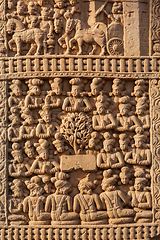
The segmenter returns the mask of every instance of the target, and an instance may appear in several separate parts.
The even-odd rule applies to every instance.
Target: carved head
[[[55,182],[56,194],[62,194],[66,195],[70,193],[72,190],[71,184],[67,181],[62,180],[58,180]]]
[[[54,78],[54,80],[50,80],[49,82],[51,86],[52,91],[58,96],[60,96],[62,93],[62,78]]]
[[[31,141],[26,141],[25,144],[24,149],[26,150],[24,150],[26,154],[28,157],[29,158],[31,159],[35,157],[35,154],[33,145]]]
[[[25,82],[27,83],[29,88],[29,92],[27,92],[31,95],[39,96],[41,92],[41,90],[39,86],[43,84],[45,82],[43,80],[39,79],[31,79],[28,81]]]
[[[55,0],[56,6],[60,9],[64,8],[65,6],[65,0]]]
[[[71,93],[73,97],[77,97],[81,95],[80,94],[83,89],[84,85],[81,79],[79,78],[74,78],[70,80],[69,83],[72,84],[72,88]]]
[[[128,145],[130,142],[130,140],[127,134],[120,134],[119,137],[119,142],[121,150],[124,151],[128,149]]]
[[[134,135],[135,144],[136,148],[142,148],[144,143],[144,141],[145,143],[147,139],[147,135],[145,134],[144,133],[144,129],[142,127],[138,127],[135,129],[136,135]]]
[[[118,2],[114,2],[116,3],[113,3],[112,10],[113,15],[114,14],[118,14],[122,13],[122,3]]]
[[[23,197],[23,183],[21,179],[15,179],[11,182],[13,183],[8,184],[10,185],[10,188],[14,194],[14,197],[18,197],[19,198]]]
[[[119,99],[119,110],[121,115],[124,116],[128,115],[129,112],[131,108],[130,99],[130,97],[129,96],[125,96]]]
[[[10,89],[11,89],[13,94],[18,97],[21,97],[22,96],[21,81],[19,80],[12,80],[12,85],[11,83]]]
[[[107,169],[109,170],[105,170],[103,173],[103,179],[101,185],[101,186],[104,191],[108,191],[115,190],[115,186],[114,186],[116,183],[119,176],[115,174],[113,176],[112,173],[112,169]]]
[[[17,2],[17,13],[20,15],[24,15],[25,14],[26,4],[22,1],[21,0]]]
[[[91,195],[92,194],[92,190],[95,189],[98,183],[98,182],[97,180],[93,181],[90,179],[90,174],[87,174],[87,176],[79,181],[78,188],[81,194],[87,194]]]
[[[26,107],[22,107],[21,112],[21,118],[25,120],[23,123],[23,125],[27,124],[32,125],[34,123],[34,119],[32,115],[32,113],[30,109]]]
[[[38,4],[35,2],[31,2],[33,1],[29,2],[28,7],[28,13],[31,15],[36,15],[37,13],[38,8]]]
[[[55,13],[53,17],[54,21],[54,29],[56,33],[60,33],[62,28],[63,28],[63,16],[59,13]]]
[[[104,137],[105,139],[103,143],[104,149],[107,153],[111,152],[115,143],[115,140],[109,132],[106,132],[104,135]]]
[[[90,83],[91,91],[92,95],[94,96],[98,96],[99,93],[102,88],[103,84],[104,84],[104,80],[103,82],[102,78],[93,78],[91,85]]]
[[[97,145],[97,141],[99,138],[99,134],[96,132],[92,132],[91,135],[91,139],[89,141],[89,147],[90,149],[94,149]]]
[[[121,169],[120,176],[119,174],[122,184],[126,185],[127,183],[128,185],[131,175],[130,168],[126,166],[127,167],[122,167]]]
[[[118,79],[115,79],[114,78],[112,87],[113,91],[113,95],[117,97],[122,95],[121,94],[121,93],[124,89],[124,84],[125,84],[122,80]]]
[[[102,94],[98,96],[95,104],[97,109],[97,113],[100,115],[103,115],[107,109],[109,105],[109,101],[106,96],[107,95],[102,95]]]
[[[39,141],[39,145],[36,149],[37,153],[38,151],[39,156],[42,160],[47,161],[49,157],[48,146],[49,146],[49,142],[48,141],[44,139],[40,139]]]
[[[143,96],[145,97],[140,97],[137,102],[136,107],[136,111],[137,115],[142,115],[146,112],[145,111],[148,107],[148,101],[147,97]]]
[[[69,0],[69,2],[71,6],[75,6],[77,2],[76,0]]]
[[[57,151],[61,153],[64,152],[65,149],[64,144],[63,135],[60,133],[56,133],[55,135],[55,139],[57,140],[53,141],[53,145],[55,146]]]
[[[46,123],[50,123],[51,121],[51,114],[49,110],[50,108],[50,106],[46,105],[45,105],[41,108],[43,109],[39,111],[39,113],[41,117]]]
[[[15,159],[18,163],[22,163],[23,161],[23,156],[21,148],[20,150],[20,145],[17,143],[13,143],[12,146],[13,151],[11,153],[12,157],[13,155],[14,161]]]
[[[143,189],[145,186],[148,180],[145,178],[135,178],[135,182],[134,187],[136,191],[143,191]]]
[[[41,196],[44,191],[44,189],[40,186],[41,182],[41,178],[37,176],[35,176],[31,178],[30,181],[25,181],[25,183],[27,187],[30,191],[30,196],[33,197],[37,196]]]
[[[136,81],[135,82],[135,83],[133,95],[136,97],[142,97],[144,92],[147,90],[146,81],[144,79],[140,79]]]

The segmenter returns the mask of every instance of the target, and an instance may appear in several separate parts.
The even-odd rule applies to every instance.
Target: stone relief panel
[[[80,78],[57,78],[49,79],[38,78],[23,80],[16,79],[9,81],[8,96],[9,113],[8,118],[9,123],[8,132],[9,147],[8,152],[9,193],[8,198],[8,216],[9,224],[14,225],[73,225],[80,224],[84,225],[136,223],[150,223],[153,219],[151,189],[151,162],[152,164],[150,145],[150,116],[149,111],[150,105],[148,92],[149,82],[143,79],[125,81],[117,79],[94,78],[90,79]]]
[[[102,2],[98,4],[84,1],[72,0],[66,1],[62,0],[50,1],[43,0],[37,1],[32,1],[28,2],[19,0],[20,1],[8,1],[6,17],[7,21],[6,26],[6,30],[8,37],[8,48],[10,56],[35,55],[58,54],[69,55],[67,54],[82,55],[80,54],[89,55],[118,55],[120,56],[124,54],[124,36],[123,5],[121,1],[111,2]],[[85,7],[89,11],[82,12]]]

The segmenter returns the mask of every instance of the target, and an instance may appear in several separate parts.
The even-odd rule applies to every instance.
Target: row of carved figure
[[[55,42],[54,38],[58,36],[58,42],[61,48],[66,50],[65,54],[82,54],[84,52],[82,48],[85,43],[92,46],[92,50],[89,54],[95,54],[98,46],[99,46],[101,55],[105,55],[107,46],[108,53],[112,55],[123,55],[123,27],[122,23],[123,21],[122,4],[118,2],[113,3],[112,11],[109,15],[104,9],[107,3],[101,6],[99,10],[96,14],[97,16],[100,12],[104,12],[107,18],[113,22],[108,26],[103,23],[97,23],[90,27],[85,28],[87,24],[82,21],[80,16],[81,10],[79,3],[75,0],[71,0],[67,3],[63,0],[55,0],[55,4],[54,7],[49,4],[44,0],[40,0],[37,2],[29,1],[28,6],[28,10],[25,3],[21,0],[17,1],[16,9],[15,10],[14,2],[10,0],[8,3],[9,12],[7,15],[8,20],[7,25],[7,31],[9,35],[12,35],[9,45],[10,50],[17,52],[16,56],[22,55],[23,50],[28,51],[27,55],[53,54]],[[24,47],[22,43],[27,43],[28,45]],[[109,44],[106,46],[106,41]],[[75,45],[76,42],[79,48]],[[64,51],[60,51],[61,54]]]
[[[42,180],[46,185],[44,187],[40,177],[34,176],[29,180],[23,181],[19,179],[14,179],[12,183],[10,183],[10,188],[13,193],[9,202],[9,213],[10,211],[9,219],[11,224],[22,224],[39,225],[50,224],[54,225],[61,224],[67,225],[68,224],[90,224],[115,224],[137,222],[137,223],[144,222],[152,222],[152,203],[150,189],[148,186],[148,178],[143,169],[140,169],[135,172],[134,186],[130,188],[128,192],[121,190],[116,186],[119,175],[113,173],[111,169],[104,171],[101,185],[103,192],[99,195],[93,192],[100,180],[90,180],[90,174],[80,180],[78,186],[79,193],[74,196],[73,207],[72,206],[72,199],[69,195],[72,190],[71,184],[68,180],[70,175],[62,172],[56,174],[51,180],[55,187],[55,189],[50,189],[50,193],[47,198],[43,192],[48,191],[47,184],[47,177]],[[127,179],[125,173],[126,169],[120,173],[121,178],[126,185]],[[24,184],[27,188],[25,191]],[[27,189],[31,192],[28,194]]]
[[[30,141],[26,141],[24,147],[25,156],[23,152],[19,143],[13,143],[12,146],[11,155],[14,159],[10,160],[9,169],[9,175],[12,177],[30,176],[34,174],[50,174],[54,173],[60,169],[60,164],[61,156],[64,155],[82,154],[97,155],[97,167],[102,169],[117,168],[122,168],[126,164],[145,166],[151,165],[151,154],[149,146],[146,142],[148,136],[145,134],[143,134],[143,128],[136,128],[136,135],[134,135],[134,144],[131,146],[129,146],[130,138],[125,134],[121,134],[119,137],[119,141],[120,149],[114,147],[118,139],[113,137],[110,133],[106,132],[104,136],[103,146],[98,145],[99,139],[94,138],[99,135],[95,132],[92,133],[88,144],[85,149],[80,148],[81,151],[75,152],[66,144],[60,133],[56,133],[55,138],[53,142],[54,147],[50,145],[53,143],[44,139],[40,139],[38,143],[34,143],[34,144]],[[38,154],[38,155],[35,154],[34,145]]]

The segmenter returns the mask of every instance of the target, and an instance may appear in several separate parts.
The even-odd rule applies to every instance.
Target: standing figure
[[[83,89],[84,85],[81,79],[79,78],[74,78],[69,81],[69,82],[72,86],[71,94],[72,96],[65,98],[64,103],[63,101],[62,109],[67,112],[88,112],[92,110],[92,106],[88,98],[83,96],[82,96],[81,92]]]
[[[136,113],[138,117],[139,123],[140,121],[141,127],[145,130],[151,129],[150,128],[150,121],[149,106],[149,102],[148,98],[144,96],[145,97],[142,97],[137,100],[136,109]]]
[[[54,78],[54,79],[49,81],[51,88],[51,90],[47,92],[47,94],[45,98],[45,105],[49,105],[50,107],[51,108],[56,109],[61,108],[62,104],[62,80],[63,82],[62,78]]]
[[[15,80],[17,79],[13,80],[12,81],[12,85],[11,83],[10,88],[12,91],[10,93],[10,98],[9,96],[8,102],[9,108],[13,107],[17,106],[15,107],[21,108],[19,107],[23,106],[23,94],[21,86],[22,84],[20,80]]]
[[[138,119],[135,115],[131,115],[129,114],[131,109],[130,98],[129,96],[125,96],[119,99],[119,109],[120,113],[118,114],[117,115],[118,123],[117,130],[121,132],[129,131],[133,131],[137,128],[136,127],[140,126],[140,123]]]
[[[113,116],[112,114],[107,112],[107,109],[109,105],[109,102],[105,95],[99,95],[97,98],[96,105],[95,103],[97,110],[97,114],[92,117],[92,121],[93,129],[97,131],[108,130],[114,129],[117,125],[116,121]]]
[[[109,170],[105,170],[103,173],[103,178],[101,186],[104,191],[104,192],[100,194],[100,198],[103,204],[103,209],[105,209],[107,210],[107,214],[109,218],[109,224],[116,224],[129,223],[133,222],[133,216],[135,215],[135,211],[131,209],[127,208],[125,208],[129,203],[129,198],[127,198],[125,194],[120,190],[117,190],[115,186],[117,182],[118,176],[119,175],[115,175],[111,176],[112,175],[112,171],[110,168]]]
[[[74,203],[73,210],[78,213],[80,213],[81,224],[93,224],[97,225],[98,224],[102,224],[107,223],[107,216],[106,212],[102,211],[100,211],[102,208],[101,202],[99,197],[98,194],[96,194],[92,193],[92,190],[96,187],[97,183],[96,181],[92,182],[90,179],[90,174],[87,175],[87,176],[79,181],[78,188],[80,192],[80,193],[75,196],[74,199]]]
[[[20,128],[20,138],[23,139],[30,139],[34,137],[35,135],[35,130],[34,119],[32,113],[32,112],[29,108],[25,107],[24,106],[21,110],[21,118],[25,120],[22,124],[23,124]]]
[[[25,99],[25,107],[29,108],[30,109],[34,109],[41,108],[43,105],[43,99],[41,95],[40,97],[41,92],[40,85],[41,85],[45,82],[43,80],[37,79],[31,79],[28,81],[25,82],[28,84],[29,89],[28,94]]]
[[[79,214],[72,212],[73,211],[72,206],[72,199],[69,195],[69,194],[72,190],[70,183],[68,182],[68,178],[69,178],[68,174],[62,173],[57,173],[55,179],[55,186],[56,190],[55,193],[48,196],[46,201],[45,210],[47,212],[51,212],[51,217],[52,221],[51,224],[54,225],[59,224],[66,225],[70,224],[70,225],[79,223]],[[60,174],[60,178],[59,176]]]
[[[43,178],[45,176],[50,176],[54,173],[58,171],[60,167],[59,168],[59,163],[54,160],[55,159],[50,160],[49,157],[49,148],[48,150],[49,143],[48,141],[44,139],[40,139],[38,144],[37,145],[36,151],[38,152],[39,156],[37,156],[32,165],[30,169],[30,172],[37,174],[41,177]]]
[[[119,152],[114,152],[113,149],[114,145],[116,141],[115,140],[109,132],[106,132],[104,135],[104,137],[105,139],[103,143],[104,149],[101,153],[98,154],[97,159],[97,165],[98,167],[103,169],[116,168],[120,168],[124,166],[124,160],[122,154]]]
[[[49,105],[45,105],[41,108],[43,109],[39,111],[39,113],[42,119],[39,120],[39,123],[36,128],[36,136],[39,138],[44,139],[48,138],[53,137],[55,133],[55,131],[56,127],[59,131],[59,125],[54,121],[55,122],[50,121],[53,119],[51,119],[51,115],[50,106]]]
[[[8,140],[11,142],[17,142],[21,141],[20,132],[20,119],[18,111],[19,111],[18,107],[13,107],[10,109],[11,115],[9,117],[9,121],[10,119],[11,123],[8,129]]]
[[[145,166],[150,165],[151,163],[151,152],[149,148],[146,148],[146,144],[145,143],[147,139],[147,135],[144,133],[144,129],[140,127],[137,127],[136,130],[136,135],[134,135],[135,145],[135,146],[131,151],[127,153],[125,157],[125,161],[130,164]]]
[[[44,210],[46,198],[42,195],[44,191],[44,190],[41,186],[41,178],[37,177],[39,176],[35,176],[31,178],[30,181],[25,181],[25,183],[30,192],[30,195],[25,198],[23,202],[23,209],[24,213],[28,213],[29,220],[29,225],[49,225],[50,221],[49,222],[50,217],[50,213],[46,213]]]
[[[11,152],[11,156],[12,155],[14,159],[10,161],[12,162],[9,166],[9,170],[8,168],[9,174],[10,176],[15,178],[20,177],[26,177],[31,175],[30,169],[30,165],[29,164],[26,160],[26,163],[23,158],[22,150],[20,149],[20,145],[17,143],[13,143],[12,146],[13,151]]]
[[[131,205],[134,209],[136,213],[134,220],[135,222],[140,223],[151,222],[152,220],[153,214],[151,209],[152,207],[152,203],[151,194],[149,190],[147,190],[146,185],[148,181],[145,177],[138,177],[136,178],[135,179],[134,190],[128,193],[131,198]]]

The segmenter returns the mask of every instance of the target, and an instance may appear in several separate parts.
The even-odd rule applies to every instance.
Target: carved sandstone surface
[[[105,0],[34,0],[2,0],[0,4],[0,240],[79,240],[122,240],[148,240],[160,234],[160,113],[160,82],[159,78],[160,66],[160,0],[154,0]]]

